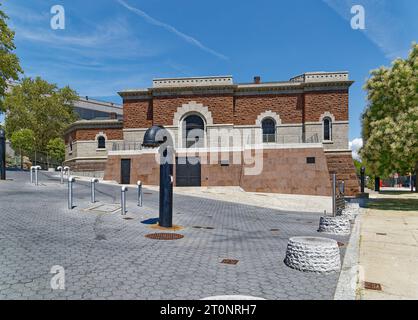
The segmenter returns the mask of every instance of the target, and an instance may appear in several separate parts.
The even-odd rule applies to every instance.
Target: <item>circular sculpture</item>
[[[319,232],[338,235],[346,235],[350,234],[351,230],[351,225],[349,220],[348,217],[343,215],[343,216],[332,217],[330,216],[324,216],[320,218],[320,220],[318,232]]]
[[[315,237],[295,237],[289,239],[284,263],[289,267],[301,271],[323,273],[339,271],[341,267],[340,252],[337,241],[331,239]]]

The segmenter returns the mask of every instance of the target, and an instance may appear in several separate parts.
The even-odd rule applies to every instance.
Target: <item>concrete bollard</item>
[[[127,210],[126,209],[126,193],[128,189],[126,186],[122,186],[121,191],[121,215],[126,215]]]
[[[91,181],[91,202],[94,203],[96,202],[95,193],[95,186],[96,184],[99,180],[96,178],[92,178]]]
[[[73,184],[75,181],[76,180],[72,177],[69,177],[68,180],[68,209],[71,210],[73,209]]]
[[[138,199],[137,204],[140,208],[141,207],[143,206],[143,194],[142,183],[143,182],[139,181],[137,183],[137,195]]]
[[[63,183],[63,168],[64,167],[60,166],[56,168],[58,169],[56,170],[60,171],[60,180],[62,185]]]

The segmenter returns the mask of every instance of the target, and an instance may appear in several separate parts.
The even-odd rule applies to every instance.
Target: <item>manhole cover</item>
[[[278,229],[270,229],[271,232],[278,232],[280,230]]]
[[[107,240],[105,235],[99,234],[97,236],[96,234],[95,240],[103,241],[101,240]]]
[[[210,230],[214,230],[216,228],[212,227],[204,227],[204,229]]]
[[[135,218],[129,217],[125,217],[122,219],[127,220],[132,220]]]
[[[144,195],[153,195],[153,193],[149,192],[144,192]]]
[[[192,228],[198,229],[202,229],[202,227],[200,226],[193,226]]]
[[[223,264],[235,265],[238,264],[239,260],[233,259],[224,259],[220,262]]]
[[[376,235],[383,236],[387,236],[387,234],[385,233],[376,233]]]
[[[157,240],[176,240],[184,238],[184,236],[180,234],[170,233],[155,233],[153,234],[148,234],[144,236],[147,237],[147,238]]]
[[[368,290],[381,291],[382,291],[382,289],[381,284],[377,283],[368,282],[364,282],[364,288]]]

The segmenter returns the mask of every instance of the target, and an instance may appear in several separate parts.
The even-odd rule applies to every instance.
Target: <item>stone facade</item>
[[[145,89],[127,90],[119,93],[123,99],[124,122],[79,124],[69,128],[65,136],[67,145],[72,147],[72,151],[67,147],[67,163],[86,163],[77,167],[87,167],[95,161],[99,164],[106,160],[105,179],[121,181],[120,164],[122,159],[131,159],[131,181],[141,180],[145,184],[158,184],[158,164],[152,161],[152,152],[140,149],[146,130],[154,125],[164,126],[171,134],[177,154],[187,151],[185,118],[191,115],[199,116],[203,122],[204,130],[200,153],[213,153],[218,148],[225,148],[230,155],[238,154],[244,160],[247,146],[258,149],[262,146],[263,171],[256,175],[243,175],[242,171],[246,169],[246,164],[229,162],[228,166],[210,163],[201,163],[201,186],[240,186],[247,191],[331,195],[329,171],[336,171],[339,179],[345,179],[347,195],[355,195],[359,189],[352,158],[348,148],[348,96],[351,83],[346,72],[305,73],[284,82],[260,82],[235,85],[231,76],[192,78],[154,79],[152,88]],[[263,134],[263,124],[266,119],[273,121],[274,134]],[[325,141],[324,118],[330,121],[330,138]],[[106,148],[96,148],[98,136],[106,136]],[[313,164],[307,164],[307,158],[316,158]],[[268,139],[269,143],[263,143],[263,138]]]

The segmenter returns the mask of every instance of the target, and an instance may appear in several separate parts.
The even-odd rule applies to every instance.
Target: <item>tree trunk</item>
[[[418,162],[417,160],[415,167],[415,192],[418,193],[417,183],[418,181],[417,182],[418,178]]]

